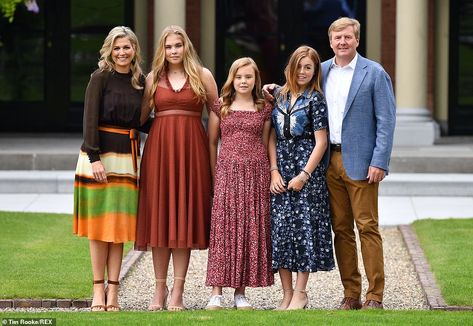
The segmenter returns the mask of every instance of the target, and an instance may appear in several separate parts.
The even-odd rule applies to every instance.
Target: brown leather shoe
[[[373,300],[366,300],[363,305],[362,308],[363,310],[370,309],[384,309],[382,302],[380,302]]]
[[[358,299],[353,298],[349,297],[345,297],[342,301],[339,307],[339,310],[357,310],[361,308],[362,306],[360,300]]]

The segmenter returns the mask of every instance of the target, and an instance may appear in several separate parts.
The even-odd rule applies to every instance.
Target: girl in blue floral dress
[[[279,272],[284,294],[283,300],[277,310],[304,309],[308,303],[308,298],[305,289],[311,272],[332,270],[334,265],[328,194],[325,175],[327,161],[326,151],[328,142],[327,135],[327,111],[325,99],[321,92],[320,83],[320,58],[313,48],[301,45],[291,56],[285,70],[286,83],[281,87],[275,87],[273,95],[275,99],[272,115],[273,126],[269,143],[269,152],[271,167],[271,214],[273,251],[272,266],[273,272]],[[297,273],[295,286],[293,289],[292,272]]]

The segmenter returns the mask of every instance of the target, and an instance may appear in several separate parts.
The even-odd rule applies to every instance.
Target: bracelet
[[[307,172],[306,170],[302,169],[301,172],[303,172],[309,179],[311,177],[311,173]]]
[[[297,178],[304,184],[308,181],[308,179],[306,180],[303,179],[300,174],[296,176],[298,177]]]
[[[275,171],[273,170],[278,170],[278,169],[277,165],[276,167],[272,167],[270,168],[270,172]]]

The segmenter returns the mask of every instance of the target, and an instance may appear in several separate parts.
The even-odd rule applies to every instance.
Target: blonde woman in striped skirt
[[[139,64],[141,60],[139,44],[136,36],[130,28],[120,26],[112,29],[106,38],[100,51],[99,69],[93,72],[86,90],[84,108],[83,141],[76,169],[74,191],[74,214],[73,233],[89,239],[93,278],[93,292],[92,311],[118,311],[118,281],[122,258],[124,242],[135,240],[138,187],[139,143],[137,128],[140,124],[141,101],[143,95],[144,77]],[[105,273],[108,278],[108,288],[106,294],[104,285]]]

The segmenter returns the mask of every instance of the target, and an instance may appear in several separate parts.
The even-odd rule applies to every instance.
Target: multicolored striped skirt
[[[97,240],[116,243],[122,243],[135,240],[138,197],[138,175],[133,166],[132,153],[107,152],[99,156],[107,174],[107,183],[96,182],[93,176],[91,164],[87,154],[81,150],[78,161],[75,175],[74,194],[74,211],[73,232],[79,236],[87,237],[92,240]]]

